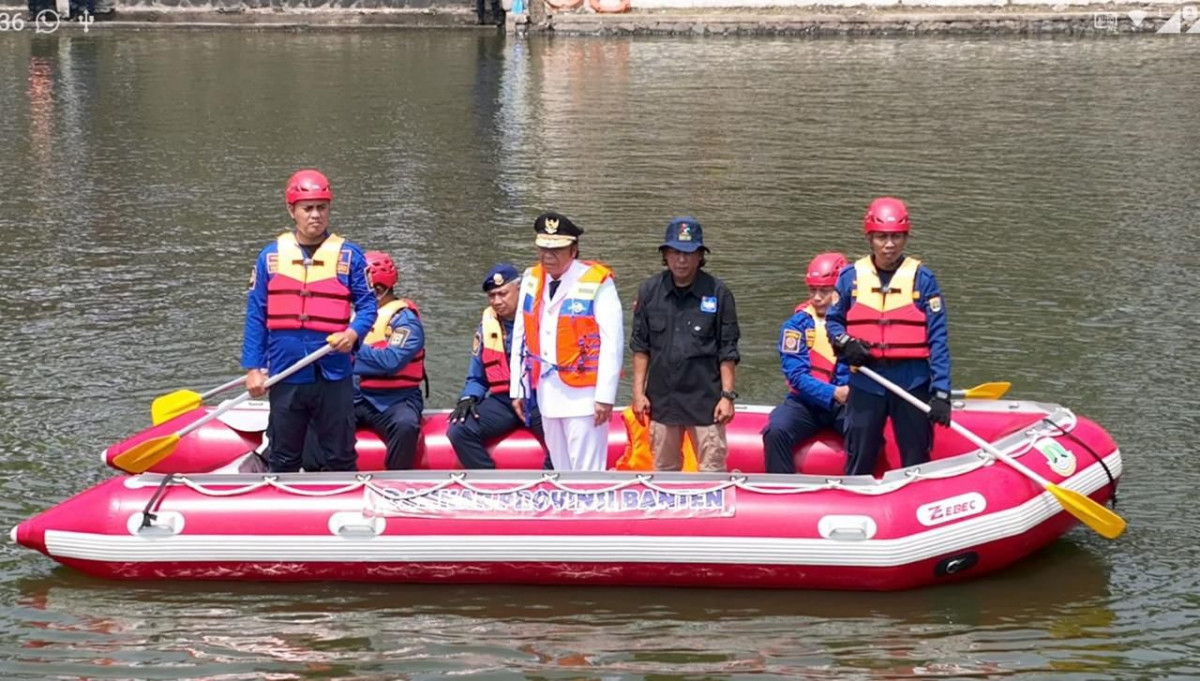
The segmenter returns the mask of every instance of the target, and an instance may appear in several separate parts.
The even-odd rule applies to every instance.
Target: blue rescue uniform
[[[891,417],[903,465],[907,467],[928,462],[932,441],[932,425],[925,414],[902,400],[865,375],[853,371],[849,380],[850,392],[846,407],[846,426],[847,475],[872,475],[883,446],[883,432],[887,417]],[[874,359],[866,365],[924,402],[928,402],[935,391],[949,392],[951,367],[945,305],[935,276],[926,266],[917,267],[914,290],[918,293],[913,303],[926,315],[926,334],[929,351],[928,359]],[[826,326],[831,344],[846,331],[847,312],[853,304],[857,270],[852,263],[840,273],[836,287],[840,299],[828,310]],[[878,270],[881,285],[887,287],[896,271]]]
[[[353,369],[355,376],[354,414],[358,426],[369,428],[378,434],[387,445],[386,466],[389,470],[411,469],[415,462],[424,404],[420,387],[392,389],[364,389],[359,384],[363,377],[376,377],[391,376],[402,370],[424,350],[425,340],[423,326],[418,315],[410,309],[402,309],[392,316],[388,323],[391,332],[387,346],[380,348],[364,346],[357,352]]]
[[[331,353],[272,387],[270,391],[270,414],[267,435],[271,445],[269,467],[272,472],[292,472],[300,470],[302,449],[311,424],[315,437],[315,458],[321,467],[330,470],[355,470],[353,411],[353,391],[350,355],[342,353]],[[325,345],[329,332],[306,329],[267,329],[267,284],[275,273],[273,265],[278,259],[278,242],[273,241],[260,251],[252,277],[247,301],[241,365],[244,370],[263,369],[272,374],[277,374]],[[367,281],[365,256],[358,246],[347,241],[342,246],[341,253],[349,253],[348,266],[337,271],[337,280],[350,291],[354,314],[349,326],[363,339],[374,322],[377,314],[376,298]],[[300,247],[311,257],[317,247]]]
[[[468,369],[465,385],[459,399],[471,397],[477,400],[476,409],[479,419],[469,416],[461,423],[450,424],[447,435],[462,466],[467,469],[495,469],[495,461],[487,451],[486,444],[502,438],[525,426],[513,408],[507,384],[500,393],[490,392],[484,366],[481,339],[484,332],[482,324],[477,328],[475,346]],[[539,442],[545,442],[536,399],[525,400],[525,407],[529,411],[530,429]],[[504,357],[511,357],[512,320],[500,320],[503,330]],[[542,468],[551,469],[548,454]]]
[[[795,474],[794,451],[796,446],[813,437],[822,429],[831,428],[840,434],[843,430],[843,406],[834,399],[834,388],[848,383],[850,375],[849,367],[839,360],[835,366],[832,384],[814,377],[810,357],[811,343],[806,340],[816,332],[817,324],[807,311],[801,310],[788,319],[781,327],[778,349],[782,372],[790,389],[787,398],[770,415],[768,424],[762,432],[767,473]]]

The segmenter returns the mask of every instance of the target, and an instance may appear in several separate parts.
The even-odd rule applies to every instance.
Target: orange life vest
[[[600,346],[600,335],[594,308],[595,299],[601,285],[613,277],[612,272],[602,264],[585,262],[590,267],[565,295],[557,319],[556,350],[556,368],[563,383],[572,387],[592,387],[596,386]],[[521,297],[525,329],[525,343],[532,362],[530,379],[531,387],[536,389],[541,374],[540,323],[546,274],[540,264],[532,268],[532,276],[523,279]]]
[[[423,347],[410,361],[394,374],[389,376],[361,376],[360,387],[364,389],[381,390],[394,390],[418,387],[425,378],[425,351]],[[420,318],[419,308],[412,301],[404,299],[396,299],[380,307],[375,323],[363,342],[370,347],[380,349],[388,347],[394,332],[390,325],[391,318],[402,310],[409,309]]]
[[[920,292],[916,290],[916,276],[921,261],[906,256],[885,289],[882,285],[877,271],[869,255],[855,262],[855,282],[852,294],[854,299],[846,315],[847,334],[869,343],[871,357],[883,359],[916,359],[929,357],[929,351],[925,313],[914,302],[920,298]]]
[[[316,251],[311,259],[307,257],[291,232],[280,235],[277,239],[277,254],[268,255],[267,313],[266,326],[270,330],[307,329],[327,333],[343,332],[351,320],[352,302],[350,289],[339,280],[338,273],[349,275],[352,251],[343,248],[344,238],[330,234]]]
[[[505,334],[503,325],[490,306],[483,310],[481,325],[481,335],[479,353],[490,393],[507,397],[510,389],[510,378],[509,357],[505,349]]]
[[[806,301],[795,308],[795,312],[805,311],[814,322],[814,328],[807,330],[805,342],[809,352],[810,374],[817,379],[826,383],[832,383],[836,365],[836,356],[827,334],[824,316],[818,315],[811,303]]]
[[[627,445],[623,454],[614,465],[615,470],[654,471],[654,459],[649,436],[649,429],[638,420],[631,405],[621,412],[627,434]],[[698,471],[698,466],[693,444],[689,433],[685,430],[682,444],[683,454],[682,471]]]

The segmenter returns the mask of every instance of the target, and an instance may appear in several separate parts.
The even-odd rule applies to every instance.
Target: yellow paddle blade
[[[965,399],[999,399],[1003,397],[1011,387],[1011,382],[1004,381],[1002,382],[990,382],[981,384],[968,389],[964,393]]]
[[[143,473],[171,454],[180,440],[180,435],[173,433],[168,435],[147,440],[114,457],[111,465],[131,473]]]
[[[203,399],[201,395],[193,391],[183,389],[175,391],[166,395],[161,396],[155,399],[151,408],[153,425],[158,425],[197,408],[202,404]]]
[[[1090,498],[1078,492],[1061,488],[1054,484],[1049,484],[1046,488],[1051,494],[1055,496],[1063,507],[1074,516],[1104,537],[1110,539],[1116,539],[1124,532],[1126,525],[1125,520],[1111,510]]]

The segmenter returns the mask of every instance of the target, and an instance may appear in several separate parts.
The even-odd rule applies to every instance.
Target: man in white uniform
[[[525,271],[519,295],[519,311],[514,324],[510,363],[510,394],[519,417],[525,418],[525,399],[535,400],[542,417],[546,446],[555,470],[601,471],[607,469],[607,443],[610,420],[623,362],[623,313],[610,269],[598,263],[578,260],[578,238],[584,231],[559,213],[547,212],[535,219],[536,244],[539,249],[539,264]]]

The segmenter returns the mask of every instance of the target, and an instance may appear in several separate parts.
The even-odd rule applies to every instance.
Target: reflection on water
[[[983,581],[897,595],[704,590],[100,583],[5,545],[0,566],[0,674],[6,678],[422,678],[461,672],[545,678],[631,678],[662,674],[874,678],[925,676],[1193,677],[1197,670],[1199,534],[1185,512],[1200,465],[1194,444],[1200,389],[1183,341],[1198,332],[1191,278],[1200,157],[1192,140],[1194,93],[1172,75],[1192,72],[1200,57],[1185,41],[969,40],[530,40],[443,33],[286,34],[214,33],[6,37],[1,44],[0,108],[9,124],[0,163],[10,264],[0,270],[0,349],[10,360],[0,375],[0,512],[10,525],[110,475],[95,460],[100,448],[143,427],[154,395],[216,385],[236,374],[245,284],[254,253],[285,225],[280,184],[298,166],[319,165],[338,185],[333,225],[362,245],[391,251],[400,268],[400,292],[422,304],[436,408],[457,397],[483,298],[477,282],[494,261],[531,262],[530,222],[544,208],[562,209],[584,226],[583,253],[613,266],[624,301],[660,266],[655,248],[668,217],[689,212],[700,217],[713,250],[709,265],[737,294],[744,338],[738,388],[748,403],[771,403],[783,396],[774,347],[779,325],[802,295],[799,267],[819,250],[863,251],[859,222],[867,197],[892,192],[909,199],[915,217],[912,251],[932,264],[947,296],[956,385],[1010,379],[1016,395],[1062,402],[1105,425],[1121,444],[1128,468],[1121,495],[1131,530],[1114,544],[1081,530],[1026,563]]]
[[[1114,622],[1104,561],[1066,541],[1029,563],[994,579],[952,587],[895,594],[787,593],[740,590],[452,587],[385,587],[369,585],[226,585],[164,584],[149,588],[103,583],[63,570],[18,581],[15,609],[34,631],[12,655],[26,665],[67,655],[97,661],[116,651],[170,659],[182,669],[216,663],[234,665],[248,658],[279,672],[302,673],[397,662],[413,672],[513,669],[536,675],[574,666],[592,673],[724,673],[757,672],[803,676],[830,669],[871,669],[886,676],[1003,671],[1007,655],[1023,669],[1053,669],[1058,658],[1069,655],[1079,670],[1098,673],[1119,663],[1123,647],[1107,634]],[[999,657],[981,664],[978,651],[991,651]],[[1030,579],[1036,579],[1040,595],[1029,593]],[[1074,658],[1086,650],[1088,662]]]

